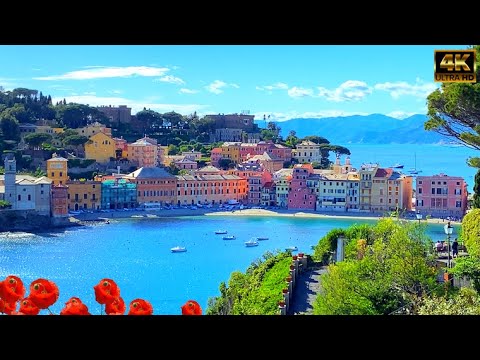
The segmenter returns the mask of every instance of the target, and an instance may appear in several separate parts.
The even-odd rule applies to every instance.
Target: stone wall
[[[64,218],[53,218],[47,215],[40,215],[36,212],[32,210],[0,210],[0,232],[13,231],[38,231],[40,230],[45,231],[51,228],[73,226],[77,224],[72,223],[68,217]]]

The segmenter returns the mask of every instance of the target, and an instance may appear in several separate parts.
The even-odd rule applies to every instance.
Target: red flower
[[[20,301],[20,305],[19,312],[20,312],[25,315],[38,315],[38,314],[40,310],[29,298],[25,298]]]
[[[114,281],[110,279],[104,278],[98,284],[94,286],[95,296],[96,301],[101,304],[107,304],[113,301],[120,296],[120,290],[117,285]]]
[[[26,289],[25,288],[22,281],[19,277],[12,275],[8,275],[6,279],[0,282],[0,297],[9,303],[13,303],[24,297]]]
[[[131,301],[129,310],[128,315],[152,315],[153,313],[153,308],[151,304],[147,301],[142,299],[136,299]]]
[[[65,303],[65,307],[61,310],[60,315],[91,315],[88,310],[88,307],[84,304],[82,302],[78,297],[72,297]]]
[[[9,303],[4,300],[0,298],[0,313],[4,313],[8,315],[11,315],[13,311],[14,313],[16,308],[17,302],[11,303]]]
[[[119,298],[116,298],[105,306],[105,311],[107,315],[122,315],[124,314],[126,310],[126,306],[124,301],[121,297],[117,297]]]
[[[202,315],[202,310],[199,304],[194,300],[189,300],[182,306],[181,307],[182,315]]]
[[[30,286],[30,294],[28,298],[40,309],[45,309],[54,304],[58,299],[59,295],[59,291],[57,286],[54,282],[44,279],[40,278],[32,282]]]

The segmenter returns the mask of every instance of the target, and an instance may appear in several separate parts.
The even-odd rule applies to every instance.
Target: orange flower
[[[58,299],[59,295],[59,291],[57,285],[53,282],[46,279],[41,278],[32,282],[30,286],[30,294],[28,298],[40,309],[45,309],[54,304]]]
[[[88,310],[88,307],[84,304],[82,302],[78,297],[72,297],[65,303],[65,307],[61,310],[60,315],[91,315]]]
[[[8,275],[6,279],[0,282],[0,297],[9,303],[13,303],[24,297],[26,289],[25,288],[22,281],[19,277],[12,275]]]
[[[25,298],[20,301],[20,305],[19,312],[25,315],[38,315],[38,314],[40,310],[28,297],[26,298]]]
[[[8,315],[11,315],[13,311],[14,313],[16,308],[17,302],[11,303],[9,303],[4,300],[0,298],[0,313],[4,313]]]
[[[117,285],[114,281],[110,279],[104,278],[98,284],[94,286],[95,296],[96,301],[101,304],[107,304],[114,301],[116,298],[120,297],[120,290]]]
[[[200,306],[197,301],[193,300],[189,300],[182,306],[181,307],[182,315],[202,315],[202,310]]]
[[[124,314],[126,310],[126,306],[124,301],[121,297],[117,297],[119,298],[116,298],[105,306],[105,311],[107,315],[122,315]]]
[[[129,310],[128,315],[152,315],[153,313],[153,308],[151,304],[147,301],[142,299],[136,299],[131,301]]]

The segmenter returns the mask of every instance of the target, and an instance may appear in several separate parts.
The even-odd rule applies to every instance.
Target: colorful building
[[[74,129],[72,129],[78,133],[78,134],[89,138],[98,133],[103,133],[111,137],[112,133],[111,128],[108,127],[98,122],[93,122],[95,123],[90,124],[85,127]]]
[[[425,216],[444,217],[451,216],[461,218],[465,215],[467,208],[467,199],[468,197],[467,184],[462,177],[450,176],[440,173],[440,174],[429,176],[417,176],[416,181],[416,211]]]
[[[159,206],[175,204],[176,202],[177,178],[168,172],[164,168],[156,167],[143,167],[123,177],[137,186],[137,201],[140,206],[147,204],[161,204]]]
[[[276,206],[283,208],[288,208],[288,196],[290,184],[292,177],[293,169],[288,169],[282,169],[275,172],[272,177],[275,184]]]
[[[219,161],[222,157],[222,149],[220,148],[213,148],[211,151],[211,157],[210,155],[211,160],[211,164],[214,166],[218,166],[219,162]]]
[[[101,200],[102,196],[101,191],[101,182],[93,180],[69,180],[66,184],[68,187],[68,202],[67,206],[69,211],[88,210],[101,210]]]
[[[311,164],[296,164],[293,169],[288,198],[288,209],[315,210],[316,206],[316,196],[314,192],[307,185],[307,180],[313,172],[313,168]]]
[[[68,216],[68,186],[60,184],[58,185],[52,185],[51,190],[51,216],[55,218],[60,218]]]
[[[146,138],[142,138],[133,143],[127,145],[127,159],[139,165],[137,166],[145,168],[150,167],[156,167],[158,164],[158,145],[153,143]]]
[[[224,142],[222,146],[221,145],[222,154],[222,158],[231,160],[236,164],[237,164],[241,161],[240,154],[241,142]]]
[[[296,159],[299,164],[306,163],[312,163],[316,162],[321,163],[322,157],[320,149],[320,145],[315,143],[311,141],[302,141],[301,143],[296,145],[296,149],[292,150],[292,158]]]
[[[69,178],[68,175],[68,160],[64,158],[59,156],[54,152],[51,159],[46,160],[47,177],[52,180],[52,185],[58,185],[62,184],[65,185]]]
[[[206,174],[200,175],[177,175],[177,191],[176,195],[177,199],[177,205],[214,204],[225,204],[232,200],[243,202],[247,194],[247,180],[236,175],[224,174]]]
[[[112,137],[101,132],[89,137],[89,141],[85,145],[85,157],[88,159],[93,159],[99,163],[105,163],[109,162],[111,158],[116,159],[116,148],[115,141]]]
[[[129,180],[120,178],[102,180],[101,185],[101,209],[114,209],[135,208],[138,206],[137,195],[137,185]]]

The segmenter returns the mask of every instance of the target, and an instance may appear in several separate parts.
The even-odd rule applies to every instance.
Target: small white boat
[[[171,252],[177,253],[178,252],[185,252],[187,251],[186,247],[177,246],[172,248],[171,247]]]
[[[227,234],[227,230],[217,230],[216,229],[215,234]]]
[[[298,247],[296,246],[290,246],[285,249],[288,251],[297,251],[298,249]]]
[[[233,240],[237,238],[233,235],[226,235],[228,236],[223,236],[223,240]]]
[[[254,238],[251,239],[245,242],[245,245],[248,247],[252,247],[257,246],[259,245],[258,241]]]
[[[398,164],[394,164],[392,167],[392,168],[403,169],[404,165],[402,164],[396,163]]]
[[[258,241],[267,240],[270,238],[266,237],[256,237],[256,238]]]

